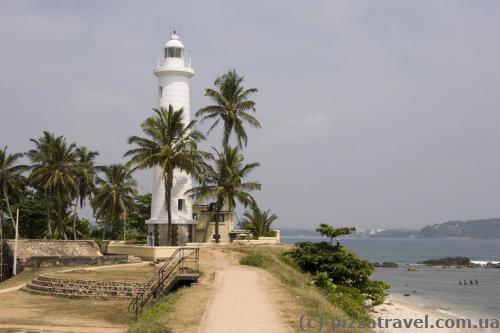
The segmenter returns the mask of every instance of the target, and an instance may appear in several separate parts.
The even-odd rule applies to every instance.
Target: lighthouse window
[[[182,48],[172,47],[170,47],[165,49],[165,57],[167,58],[171,57],[180,58],[182,54]]]
[[[184,200],[182,199],[178,199],[178,209],[180,212],[183,208],[183,202]]]
[[[163,88],[161,85],[159,88],[159,98],[162,98],[162,92]]]

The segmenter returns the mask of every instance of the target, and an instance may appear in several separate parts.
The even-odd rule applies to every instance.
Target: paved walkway
[[[223,253],[216,251],[216,279],[215,292],[208,306],[199,328],[199,333],[289,333],[290,331],[284,322],[266,290],[264,279],[257,270],[230,264]]]
[[[21,284],[13,287],[2,289],[0,290],[0,294],[3,293],[11,292],[14,291],[18,290],[22,288],[27,284],[23,283]]]

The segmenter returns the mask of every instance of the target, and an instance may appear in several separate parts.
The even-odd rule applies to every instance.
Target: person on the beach
[[[462,285],[462,283],[459,279],[459,285]]]
[[[475,284],[478,285],[478,281],[479,280],[475,279]]]
[[[467,285],[467,281],[465,279],[464,281],[464,285]]]
[[[470,285],[473,285],[473,281],[471,279],[470,281]]]

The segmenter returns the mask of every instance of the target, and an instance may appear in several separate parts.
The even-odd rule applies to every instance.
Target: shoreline
[[[434,324],[436,320],[455,320],[468,319],[465,317],[434,305],[420,303],[418,299],[406,299],[390,294],[386,299],[383,304],[375,307],[371,317],[376,320],[378,318],[394,320],[394,319],[405,320],[411,320],[424,319],[427,314],[428,320],[430,325]],[[419,328],[415,327],[407,328],[396,328],[390,327],[385,329],[379,328],[375,329],[376,332],[381,332],[392,333],[404,331],[405,332],[450,332],[454,333],[477,332],[485,331],[478,328],[465,329],[463,328],[455,328],[451,329],[447,328]],[[476,322],[475,318],[470,318],[474,324]]]

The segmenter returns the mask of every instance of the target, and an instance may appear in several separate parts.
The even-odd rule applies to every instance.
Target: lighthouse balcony
[[[162,72],[174,72],[176,71],[188,73],[192,75],[194,74],[194,70],[192,68],[191,58],[187,56],[181,58],[173,57],[167,57],[163,59],[158,59],[156,65],[155,74]]]

